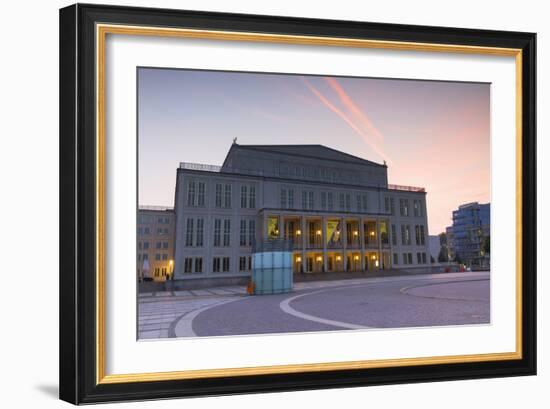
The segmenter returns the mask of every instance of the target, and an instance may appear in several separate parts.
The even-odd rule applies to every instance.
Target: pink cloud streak
[[[301,79],[308,88],[323,104],[337,115],[361,137],[379,156],[385,159],[388,163],[393,164],[393,163],[381,147],[379,147],[377,142],[372,140],[370,136],[344,112],[338,108],[332,103],[315,87],[305,78]],[[357,109],[351,100],[351,104]],[[361,113],[363,117],[366,117]]]
[[[337,94],[340,100],[345,107],[354,114],[357,118],[369,132],[373,136],[374,136],[380,144],[384,142],[384,138],[380,131],[374,126],[370,120],[363,111],[359,108],[357,106],[352,99],[344,90],[340,85],[335,78],[325,77],[325,80]]]

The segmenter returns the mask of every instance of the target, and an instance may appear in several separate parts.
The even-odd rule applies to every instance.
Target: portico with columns
[[[391,268],[391,246],[387,233],[388,218],[380,215],[358,215],[316,212],[299,213],[283,209],[262,210],[263,226],[262,239],[283,239],[292,242],[294,273],[351,272],[371,271]]]

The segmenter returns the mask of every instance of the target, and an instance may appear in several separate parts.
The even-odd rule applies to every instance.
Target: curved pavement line
[[[288,298],[282,301],[279,305],[280,309],[284,312],[293,316],[306,320],[329,325],[349,329],[363,329],[374,328],[345,322],[332,320],[319,317],[303,313],[294,309],[290,305],[291,302],[299,298],[324,292],[342,289],[342,287],[338,287],[336,288],[331,288],[307,293]]]
[[[173,336],[168,337],[196,337],[197,335],[192,328],[192,323],[194,319],[201,313],[211,308],[232,302],[244,299],[245,298],[237,298],[221,301],[189,312],[185,314],[179,318],[174,326],[173,332]]]
[[[447,281],[439,283],[431,283],[404,287],[399,290],[402,294],[414,297],[434,299],[448,300],[455,301],[463,301],[486,302],[490,302],[490,300],[477,299],[467,298],[454,298],[437,296],[433,296],[421,295],[409,293],[409,289],[410,290],[417,288],[433,286],[438,285],[445,285],[457,283],[471,282],[484,281],[490,281],[490,279],[481,278],[481,279],[456,280],[452,281]]]

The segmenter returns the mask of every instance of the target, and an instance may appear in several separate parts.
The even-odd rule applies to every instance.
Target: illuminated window
[[[335,246],[341,244],[341,237],[342,235],[340,229],[341,229],[339,221],[327,221],[326,226],[326,241],[328,246]]]
[[[381,221],[380,224],[380,239],[382,244],[389,244],[388,230],[388,226],[386,221]]]
[[[269,216],[267,222],[267,226],[268,238],[270,239],[274,239],[279,237],[279,218],[275,216]]]

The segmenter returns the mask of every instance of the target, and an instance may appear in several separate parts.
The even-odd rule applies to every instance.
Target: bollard
[[[254,295],[255,291],[255,284],[253,280],[250,280],[247,285],[247,294],[250,295]]]

